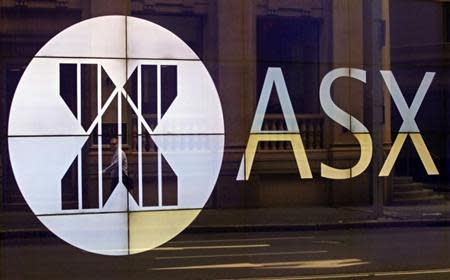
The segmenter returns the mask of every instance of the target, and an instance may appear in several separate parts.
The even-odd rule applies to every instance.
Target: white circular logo
[[[216,88],[207,70],[196,54],[178,36],[155,24],[138,18],[122,16],[106,16],[87,20],[71,26],[54,37],[38,52],[26,69],[17,87],[11,108],[8,131],[8,139],[11,162],[15,177],[23,196],[34,213],[45,226],[59,237],[74,246],[90,252],[107,255],[123,255],[139,253],[156,247],[168,241],[188,226],[203,208],[215,185],[222,161],[224,141],[224,126],[221,106]],[[104,138],[107,130],[117,132],[118,149],[109,151]],[[73,188],[75,195],[74,203],[65,205],[65,187]],[[105,114],[114,108],[116,122],[112,124]],[[122,151],[125,139],[134,139],[132,144]],[[106,80],[111,90],[104,91]],[[155,148],[149,149],[149,140]]]

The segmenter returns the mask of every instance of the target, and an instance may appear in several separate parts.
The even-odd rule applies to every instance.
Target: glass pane
[[[112,279],[253,279],[316,278],[343,279],[359,277],[449,279],[448,236],[449,201],[450,129],[448,51],[450,6],[446,1],[416,0],[277,0],[231,1],[227,0],[31,1],[0,0],[0,117],[1,279],[91,279],[93,274]]]

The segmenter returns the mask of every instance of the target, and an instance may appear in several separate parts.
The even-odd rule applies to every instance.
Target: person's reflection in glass
[[[121,152],[122,162],[122,181],[129,191],[132,189],[132,184],[131,180],[128,176],[128,162],[126,154],[122,150],[121,148],[118,148],[118,138],[113,136],[110,140],[110,148],[113,154],[110,165],[103,169],[103,173],[109,173],[111,177],[111,190],[114,190],[118,182],[118,161],[119,161],[118,157],[119,151]]]

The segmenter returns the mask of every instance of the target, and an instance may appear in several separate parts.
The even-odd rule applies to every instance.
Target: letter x
[[[421,135],[415,119],[420,107],[429,88],[433,80],[435,73],[431,72],[426,73],[418,89],[410,107],[407,104],[394,76],[391,71],[380,71],[386,85],[403,120],[401,127],[388,156],[380,172],[379,176],[389,176],[390,173],[403,145],[408,135],[411,137],[413,143],[426,170],[428,175],[438,175],[439,173],[432,159],[429,151]]]

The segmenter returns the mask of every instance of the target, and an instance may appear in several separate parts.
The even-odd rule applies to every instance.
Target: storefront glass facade
[[[413,222],[420,226],[427,224],[445,224],[449,218],[450,114],[448,52],[450,6],[446,1],[402,0],[282,0],[227,1],[185,0],[146,1],[0,0],[0,138],[1,142],[0,189],[3,234],[0,275],[2,279],[55,278],[85,278],[98,269],[110,278],[207,279],[226,278],[228,264],[237,278],[295,276],[327,273],[298,269],[268,269],[236,264],[229,257],[250,252],[252,235],[285,230],[293,241],[307,231],[325,229],[370,228],[367,224]],[[221,240],[224,234],[243,234],[247,237],[234,252],[221,252],[207,262],[194,258],[172,270],[168,251],[190,242],[193,251],[199,238]],[[287,255],[271,255],[273,263],[288,264],[300,260],[293,252]],[[177,257],[202,255],[206,248],[200,248],[202,254],[180,253]],[[225,236],[224,242],[214,246],[230,246]],[[447,243],[436,254],[445,254]],[[249,257],[248,264],[261,265]],[[263,250],[251,254],[270,254]],[[103,255],[119,255],[112,259]]]

